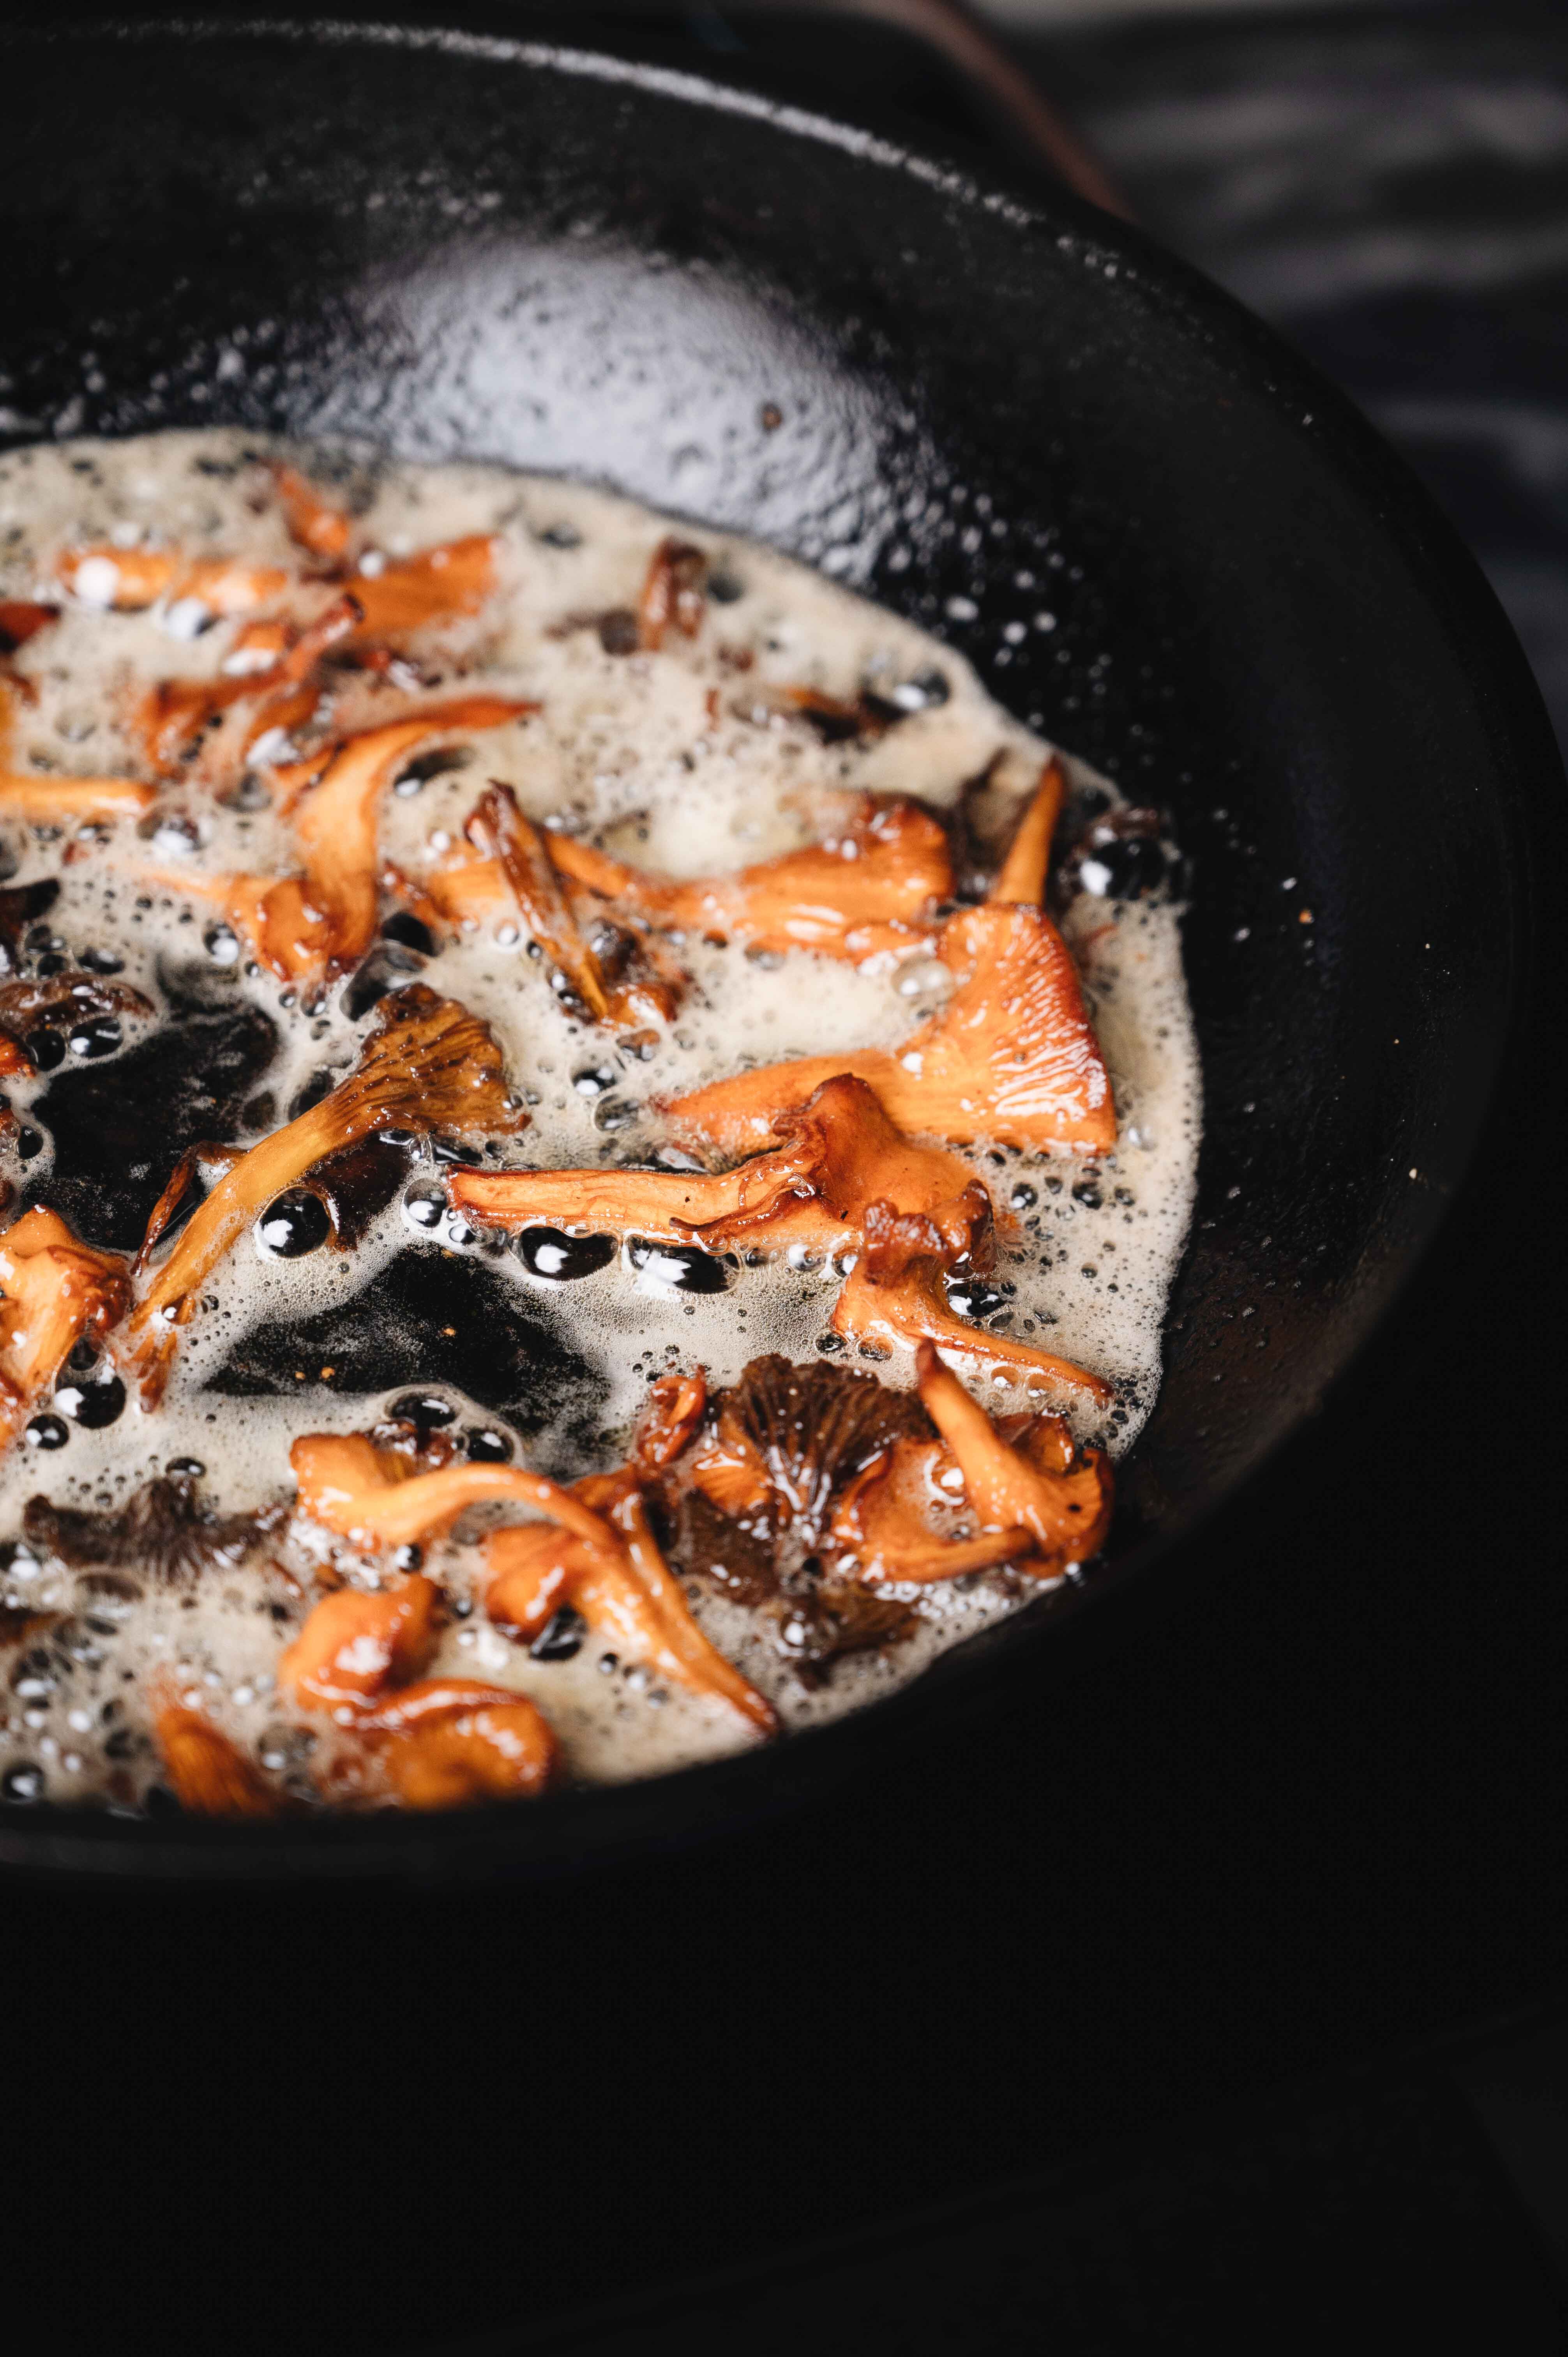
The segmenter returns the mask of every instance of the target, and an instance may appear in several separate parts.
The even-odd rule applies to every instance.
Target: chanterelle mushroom
[[[985,1243],[990,1206],[983,1189],[974,1181],[966,1200],[945,1207],[940,1216],[897,1214],[890,1204],[871,1204],[863,1223],[864,1248],[841,1289],[832,1320],[833,1331],[878,1357],[927,1341],[990,1375],[1025,1380],[1032,1390],[1058,1385],[1109,1404],[1113,1390],[1102,1378],[1060,1357],[970,1323],[954,1314],[946,1298],[944,1275],[965,1257],[976,1260]],[[972,1242],[967,1255],[964,1248],[965,1229]]]
[[[356,1732],[368,1746],[382,1781],[403,1806],[420,1810],[448,1809],[481,1801],[536,1797],[556,1781],[561,1766],[559,1748],[548,1722],[532,1701],[506,1688],[459,1678],[434,1678],[402,1687],[358,1721]]]
[[[532,1637],[565,1601],[666,1677],[726,1702],[766,1733],[776,1725],[770,1706],[713,1647],[693,1620],[681,1590],[666,1567],[642,1504],[641,1486],[652,1470],[640,1456],[616,1474],[586,1477],[568,1490],[516,1465],[467,1462],[416,1473],[404,1458],[360,1436],[315,1436],[295,1442],[290,1457],[299,1487],[299,1510],[366,1552],[424,1540],[448,1527],[469,1506],[483,1502],[511,1503],[531,1509],[547,1520],[492,1532],[484,1543],[489,1609],[499,1623]],[[311,1628],[326,1606],[318,1607],[295,1649],[324,1697]],[[364,1608],[338,1608],[346,1620]]]
[[[855,795],[847,819],[821,843],[725,875],[682,882],[638,869],[563,834],[551,844],[556,865],[579,883],[665,927],[720,937],[766,951],[806,950],[857,963],[890,950],[905,954],[930,942],[936,932],[931,909],[953,890],[947,836],[934,816],[906,798]]]
[[[858,1235],[867,1204],[884,1200],[902,1212],[934,1212],[974,1182],[967,1165],[945,1149],[917,1145],[898,1133],[865,1082],[838,1074],[779,1118],[779,1148],[716,1175],[593,1168],[532,1172],[454,1169],[447,1178],[450,1199],[469,1219],[509,1229],[542,1222],[667,1242],[693,1242],[717,1252],[736,1245],[768,1252],[797,1245],[819,1251]]]
[[[917,1396],[824,1360],[796,1365],[775,1354],[750,1362],[681,1460],[665,1473],[664,1494],[679,1522],[682,1562],[737,1602],[761,1608],[775,1625],[779,1648],[804,1677],[814,1680],[840,1653],[898,1641],[915,1626],[911,1606],[865,1593],[882,1583],[949,1579],[1029,1555],[1035,1543],[1026,1527],[976,1531],[961,1477]]]
[[[575,1003],[590,1019],[621,1028],[640,1028],[668,1019],[674,1011],[675,996],[666,983],[633,956],[623,971],[613,974],[583,933],[563,887],[557,856],[560,838],[547,834],[521,814],[511,788],[496,782],[484,793],[465,827],[471,843],[492,861],[530,935],[549,963],[563,996]]]
[[[1024,811],[1011,845],[987,897],[992,903],[1040,905],[1044,898],[1048,872],[1050,848],[1061,812],[1065,792],[1065,777],[1059,760],[1053,755],[1046,763],[1035,792]]]
[[[130,1300],[129,1276],[121,1257],[81,1245],[59,1214],[39,1205],[27,1212],[0,1235],[0,1450],[13,1439],[39,1399],[48,1391],[70,1351],[81,1340],[97,1345],[123,1315]]]
[[[499,1050],[487,1025],[454,1001],[443,1000],[423,985],[413,985],[381,1001],[356,1068],[328,1096],[245,1154],[195,1212],[166,1260],[158,1268],[124,1331],[124,1354],[140,1379],[145,1404],[153,1405],[161,1394],[180,1328],[190,1320],[201,1282],[274,1196],[295,1183],[323,1157],[381,1128],[439,1129],[468,1140],[517,1131],[527,1118],[510,1104]]]
[[[448,702],[340,740],[292,803],[293,826],[304,859],[304,875],[279,878],[252,875],[212,876],[150,871],[151,878],[178,892],[216,901],[261,961],[281,978],[302,985],[325,981],[357,967],[376,936],[380,872],[377,822],[380,800],[398,766],[415,748],[434,738],[489,729],[538,709],[531,703],[478,695]]]
[[[894,1050],[872,1049],[806,1058],[748,1071],[671,1101],[664,1108],[679,1135],[731,1157],[755,1152],[779,1135],[779,1116],[835,1074],[846,1071],[869,1083],[897,1128],[966,1143],[984,1140],[1032,1149],[1055,1146],[1092,1154],[1112,1148],[1117,1133],[1113,1100],[1070,955],[1050,919],[1036,906],[998,903],[960,910],[941,929],[938,953],[957,977],[958,988],[941,1010]]]
[[[155,1713],[155,1732],[169,1788],[183,1808],[194,1814],[238,1818],[270,1818],[281,1813],[282,1798],[256,1766],[201,1710],[172,1697],[164,1700]]]
[[[681,1501],[687,1555],[723,1587],[745,1601],[807,1614],[823,1582],[929,1583],[1008,1563],[1037,1579],[1058,1577],[1066,1562],[1087,1560],[1103,1541],[1112,1503],[1110,1471],[1101,1451],[1076,1449],[1066,1426],[1051,1416],[1010,1417],[996,1426],[927,1347],[920,1351],[918,1397],[822,1360],[796,1366],[777,1355],[752,1361],[666,1480],[666,1495]],[[709,1516],[705,1523],[690,1511],[694,1498]]]
[[[124,779],[56,776],[51,774],[0,772],[0,815],[40,825],[99,823],[144,814],[157,798],[153,786]]]

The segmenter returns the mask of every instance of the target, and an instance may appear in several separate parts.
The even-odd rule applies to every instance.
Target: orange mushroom
[[[1021,1526],[1032,1534],[1036,1556],[1048,1563],[1086,1560],[1099,1549],[1109,1527],[1112,1489],[1109,1461],[1100,1448],[1077,1449],[1063,1420],[1048,1416],[1031,1417],[1006,1438],[927,1342],[916,1354],[920,1399],[961,1469],[969,1498],[989,1524]]]
[[[403,559],[387,559],[375,573],[360,570],[347,587],[361,618],[351,638],[354,644],[396,642],[434,625],[478,615],[497,587],[496,557],[500,543],[492,535],[478,534],[432,547]]]
[[[938,1523],[942,1512],[957,1503],[952,1491],[942,1486],[941,1475],[953,1462],[940,1443],[900,1438],[850,1486],[833,1520],[832,1537],[842,1550],[854,1558],[858,1577],[872,1583],[935,1583],[1020,1559],[1033,1551],[1032,1533],[1020,1525],[1005,1525],[961,1538],[944,1534]]]
[[[404,1684],[424,1667],[435,1645],[440,1592],[431,1580],[413,1574],[394,1590],[372,1592],[344,1587],[314,1606],[297,1637],[280,1657],[276,1675],[285,1695],[302,1708],[329,1708],[346,1717],[378,1698],[388,1685]]]
[[[864,1221],[865,1248],[842,1287],[831,1321],[834,1333],[877,1356],[928,1341],[991,1375],[1024,1379],[1032,1389],[1061,1385],[1105,1404],[1114,1395],[1105,1380],[1064,1359],[967,1322],[953,1312],[946,1298],[943,1276],[962,1258],[965,1228],[978,1248],[983,1245],[989,1202],[977,1181],[964,1198],[937,1216],[899,1214],[888,1204],[871,1204]]]
[[[930,909],[953,890],[947,836],[934,816],[906,798],[856,795],[844,824],[822,842],[730,874],[683,882],[641,871],[564,834],[551,839],[556,866],[585,887],[666,927],[723,937],[770,952],[801,949],[857,963],[889,950],[906,953],[929,944],[936,932]]]
[[[181,1327],[190,1321],[202,1281],[274,1196],[294,1184],[327,1156],[383,1127],[438,1128],[469,1138],[515,1132],[526,1119],[510,1103],[500,1053],[486,1024],[465,1009],[415,983],[381,1001],[356,1069],[328,1096],[242,1156],[199,1206],[127,1322],[124,1340],[126,1358],[140,1378],[145,1405],[153,1405],[161,1394]]]
[[[66,552],[57,560],[56,576],[79,604],[100,610],[138,611],[162,601],[170,606],[188,598],[219,619],[250,613],[282,598],[293,585],[290,574],[280,569],[227,558],[192,559],[174,549],[148,547],[124,549],[106,544]]]
[[[1005,858],[987,898],[993,904],[1026,904],[1037,906],[1043,901],[1048,872],[1050,848],[1060,816],[1065,792],[1065,777],[1059,760],[1053,755],[1047,760],[1035,792],[1025,810]]]
[[[894,1050],[873,1049],[801,1059],[746,1072],[668,1103],[664,1108],[680,1136],[735,1157],[757,1150],[777,1135],[779,1114],[836,1073],[848,1071],[868,1082],[897,1128],[967,1143],[983,1140],[1033,1149],[1053,1146],[1090,1153],[1110,1150],[1117,1136],[1113,1100],[1070,955],[1050,919],[1037,907],[998,903],[961,910],[943,926],[937,952],[957,976],[958,987],[942,1009]]]
[[[353,532],[349,517],[326,499],[318,488],[288,464],[276,461],[270,469],[291,538],[311,555],[336,565],[347,555]]]
[[[557,873],[556,844],[521,813],[510,786],[492,782],[467,823],[466,833],[475,847],[493,861],[531,936],[553,966],[565,995],[575,1001],[591,1019],[620,1028],[642,1028],[670,1019],[676,999],[670,987],[634,958],[618,978],[607,974],[604,962],[582,934]]]
[[[686,638],[694,638],[701,630],[705,608],[706,555],[701,549],[667,535],[655,549],[645,577],[638,606],[638,636],[642,650],[658,651],[671,626]]]
[[[124,1314],[131,1296],[125,1263],[116,1254],[96,1251],[79,1243],[59,1213],[38,1205],[27,1212],[0,1235],[0,1450],[13,1439],[38,1402],[51,1387],[69,1353],[81,1340],[97,1346]]]
[[[585,1544],[571,1534],[532,1526],[492,1532],[483,1544],[489,1578],[485,1605],[492,1620],[523,1638],[536,1635],[561,1605],[568,1602],[594,1627],[659,1674],[691,1691],[724,1700],[765,1736],[778,1731],[773,1706],[711,1644],[693,1619],[682,1590],[665,1563],[635,1479],[626,1473],[587,1477],[574,1486],[579,1497],[604,1513],[618,1543],[611,1548]]]
[[[652,1387],[628,1463],[616,1473],[585,1477],[573,1485],[573,1495],[609,1527],[609,1546],[573,1531],[532,1525],[494,1531],[483,1544],[489,1579],[485,1603],[491,1620],[526,1640],[536,1636],[562,1604],[569,1603],[592,1625],[655,1671],[689,1690],[723,1699],[765,1736],[777,1732],[777,1715],[766,1698],[714,1648],[693,1621],[681,1586],[669,1570],[648,1515],[643,1489],[685,1449],[707,1403],[705,1381],[700,1370],[690,1375],[665,1378]]]
[[[281,1797],[256,1765],[199,1710],[169,1699],[156,1710],[154,1728],[168,1785],[182,1807],[194,1814],[231,1818],[266,1819],[280,1813]]]
[[[528,1172],[454,1169],[447,1178],[452,1203],[478,1222],[512,1229],[542,1222],[663,1242],[698,1242],[706,1249],[827,1249],[858,1234],[868,1203],[887,1200],[901,1212],[934,1212],[974,1182],[961,1158],[944,1149],[916,1145],[897,1132],[865,1082],[843,1073],[822,1083],[803,1105],[783,1112],[776,1126],[785,1144],[719,1175],[671,1173],[604,1168]]]
[[[508,1689],[457,1678],[436,1678],[403,1687],[358,1721],[358,1731],[369,1745],[389,1787],[404,1806],[421,1811],[447,1809],[483,1801],[538,1796],[557,1780],[560,1769],[559,1747],[546,1719],[532,1701]]]
[[[0,772],[0,815],[37,824],[66,824],[112,821],[144,814],[157,799],[155,787],[125,779],[63,777],[48,773]]]
[[[305,1436],[294,1443],[289,1458],[298,1487],[299,1511],[365,1552],[418,1543],[445,1531],[471,1505],[489,1502],[519,1503],[552,1519],[587,1544],[615,1552],[615,1540],[604,1522],[571,1491],[542,1476],[514,1465],[466,1461],[419,1473],[396,1451],[378,1448],[365,1436]]]
[[[476,695],[433,706],[403,719],[337,741],[306,778],[285,780],[285,795],[305,864],[304,875],[279,878],[252,875],[203,875],[146,870],[148,878],[190,897],[214,900],[256,955],[279,978],[302,985],[329,980],[358,966],[376,936],[380,869],[377,834],[379,802],[400,762],[429,738],[489,729],[539,708],[530,702]]]

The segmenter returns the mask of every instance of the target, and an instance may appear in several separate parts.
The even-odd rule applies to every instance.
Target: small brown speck
[[[442,1329],[444,1336],[450,1338],[455,1338],[456,1329],[453,1326],[446,1326]]]
[[[770,432],[776,431],[783,423],[783,413],[777,404],[769,402],[763,404],[760,413],[760,422],[764,431]]]
[[[1309,909],[1303,909],[1298,916],[1298,922],[1304,925],[1311,925],[1314,921],[1313,912]]]
[[[319,1370],[320,1380],[329,1380],[335,1375],[336,1370],[331,1366],[324,1366]]]
[[[294,1379],[297,1381],[302,1381],[306,1380],[305,1371],[296,1369],[294,1372]]]

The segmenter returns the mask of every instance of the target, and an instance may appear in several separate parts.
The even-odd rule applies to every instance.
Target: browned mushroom
[[[939,1456],[951,1467],[917,1397],[825,1360],[794,1365],[776,1354],[752,1361],[716,1403],[713,1419],[663,1483],[686,1569],[772,1620],[778,1648],[804,1678],[814,1683],[842,1653],[901,1641],[916,1625],[910,1607],[865,1593],[879,1582],[950,1578],[1027,1554],[1034,1542],[1026,1529],[974,1534],[965,1501],[951,1499],[931,1478]]]
[[[551,838],[556,866],[586,888],[669,928],[723,937],[770,952],[801,949],[857,963],[891,951],[908,954],[935,939],[932,908],[952,891],[952,877],[946,835],[934,816],[906,798],[855,795],[843,823],[824,840],[797,852],[724,875],[683,882],[638,869],[564,834]]]
[[[1051,845],[1061,812],[1065,791],[1065,776],[1058,759],[1053,755],[1047,760],[1035,793],[1026,807],[1005,858],[988,896],[992,903],[1039,905],[1044,900]]]
[[[990,1203],[976,1181],[965,1201],[944,1208],[941,1217],[899,1215],[891,1205],[870,1205],[862,1226],[865,1245],[840,1291],[832,1322],[833,1331],[875,1357],[929,1341],[950,1357],[957,1357],[989,1377],[1024,1380],[1031,1389],[1064,1387],[1107,1404],[1114,1394],[1105,1380],[1062,1358],[964,1321],[948,1305],[943,1276],[966,1256],[963,1246],[965,1226],[973,1241],[969,1258],[983,1251]]]
[[[784,1145],[719,1175],[601,1168],[530,1172],[454,1169],[447,1178],[450,1199],[468,1218],[509,1229],[542,1222],[665,1242],[699,1242],[704,1248],[779,1251],[794,1245],[820,1251],[858,1237],[866,1207],[881,1199],[903,1212],[937,1214],[974,1182],[968,1166],[945,1149],[917,1145],[898,1133],[865,1082],[840,1074],[820,1085],[805,1104],[782,1113],[777,1127]]]
[[[282,600],[293,585],[293,576],[284,570],[229,558],[192,559],[171,548],[140,547],[127,550],[106,544],[66,552],[57,560],[56,576],[79,604],[102,610],[136,611],[164,600],[170,604],[188,598],[219,619],[248,614]]]
[[[424,1811],[451,1809],[482,1801],[537,1797],[557,1780],[561,1766],[559,1748],[545,1717],[531,1700],[506,1688],[458,1678],[435,1678],[402,1687],[358,1721],[357,1733],[367,1745],[385,1783],[404,1807]]]
[[[214,901],[260,961],[280,978],[304,986],[329,980],[358,966],[376,936],[380,867],[377,835],[380,800],[398,766],[416,746],[433,738],[489,729],[539,708],[527,701],[475,695],[432,706],[401,720],[342,738],[332,747],[315,775],[286,798],[305,865],[304,875],[279,878],[246,874],[212,875],[146,869],[147,878],[188,896]]]
[[[868,1082],[898,1129],[966,1143],[984,1140],[1034,1149],[1054,1146],[1088,1153],[1110,1150],[1117,1136],[1113,1100],[1070,955],[1054,924],[1038,907],[998,904],[960,910],[942,927],[938,953],[957,976],[958,987],[942,1009],[894,1050],[872,1049],[807,1058],[751,1071],[671,1101],[664,1106],[679,1136],[735,1158],[756,1151],[778,1135],[779,1116],[832,1076],[847,1071]]]
[[[344,1587],[316,1604],[297,1636],[278,1659],[277,1677],[284,1695],[303,1708],[339,1711],[345,1718],[379,1698],[389,1685],[407,1684],[424,1666],[436,1642],[440,1594],[434,1583],[415,1573],[393,1589],[371,1592]]]
[[[199,1709],[169,1698],[155,1713],[155,1732],[168,1785],[182,1807],[195,1814],[220,1817],[263,1819],[280,1814],[282,1798],[255,1764]]]
[[[352,536],[351,520],[339,508],[328,501],[319,489],[291,466],[278,461],[270,469],[291,539],[312,555],[333,565],[340,563],[348,553]]]
[[[466,831],[471,843],[494,863],[530,935],[551,963],[564,994],[577,1004],[590,1019],[621,1029],[640,1028],[670,1019],[676,1002],[668,985],[638,960],[614,978],[580,929],[556,871],[555,841],[521,814],[510,786],[492,782],[467,820]]]
[[[151,785],[124,779],[64,777],[49,773],[0,772],[0,815],[37,824],[66,824],[112,821],[144,814],[157,798]]]
[[[705,608],[706,557],[701,549],[668,535],[659,544],[650,563],[638,604],[638,639],[642,650],[658,651],[671,626],[686,638],[694,638],[701,630]]]
[[[0,1450],[12,1440],[38,1400],[49,1390],[71,1349],[83,1340],[96,1346],[124,1313],[130,1298],[129,1278],[121,1257],[81,1244],[59,1213],[40,1206],[28,1211],[0,1235]]]
[[[516,1132],[526,1119],[509,1100],[500,1053],[486,1024],[459,1006],[416,984],[381,1000],[357,1068],[322,1101],[245,1154],[199,1206],[128,1321],[123,1345],[149,1405],[160,1396],[180,1329],[194,1313],[199,1288],[206,1276],[276,1194],[293,1185],[327,1156],[382,1127],[439,1128],[467,1139]]]

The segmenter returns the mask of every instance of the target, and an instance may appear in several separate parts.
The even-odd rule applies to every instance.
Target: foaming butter
[[[549,1252],[478,1232],[445,1208],[439,1150],[413,1140],[401,1182],[347,1249],[274,1250],[260,1222],[211,1271],[160,1400],[84,1421],[43,1399],[0,1466],[0,1781],[7,1798],[142,1809],[160,1776],[151,1696],[184,1693],[303,1805],[314,1805],[324,1736],[280,1704],[276,1663],[307,1612],[324,1551],[354,1578],[376,1579],[287,1516],[290,1445],[302,1434],[367,1431],[399,1398],[560,1480],[617,1464],[654,1377],[699,1363],[716,1391],[761,1352],[817,1356],[841,1280],[832,1260],[801,1254],[735,1265],[723,1291],[691,1291],[671,1257],[623,1245],[565,1275]],[[813,842],[847,791],[898,792],[950,812],[977,778],[1034,777],[1050,748],[997,706],[952,649],[796,563],[746,541],[681,525],[706,559],[707,607],[695,637],[671,630],[657,651],[612,651],[668,521],[605,492],[482,465],[413,466],[344,452],[309,456],[352,507],[364,570],[478,533],[496,538],[496,594],[404,666],[402,693],[510,699],[532,708],[399,777],[378,815],[381,861],[418,885],[461,857],[477,794],[499,781],[530,819],[678,878],[724,874]],[[59,1208],[83,1242],[134,1254],[148,1210],[187,1145],[252,1145],[349,1072],[376,1015],[352,977],[317,993],[287,989],[247,953],[199,879],[288,873],[298,858],[266,766],[290,747],[258,747],[248,781],[223,794],[166,779],[147,818],[81,830],[0,819],[6,894],[49,878],[59,893],[16,942],[16,970],[105,974],[148,1003],[84,1056],[45,1039],[35,1076],[7,1080],[6,1221],[32,1203]],[[1112,868],[1085,855],[1061,914],[1116,1096],[1119,1142],[1097,1159],[967,1147],[1003,1222],[981,1316],[1110,1380],[1113,1409],[1063,1405],[1079,1436],[1125,1452],[1156,1397],[1164,1309],[1190,1217],[1200,1125],[1199,1074],[1172,898],[1119,896]],[[0,599],[54,603],[59,617],[16,649],[0,685],[8,775],[149,778],[137,716],[156,682],[242,678],[245,626],[176,596],[111,612],[94,576],[61,596],[62,551],[163,548],[300,572],[277,500],[260,495],[270,445],[220,431],[53,445],[0,457]],[[951,983],[929,953],[850,963],[684,936],[677,947],[691,981],[674,1017],[624,1046],[553,992],[514,908],[393,942],[382,986],[417,976],[488,1023],[529,1125],[487,1167],[657,1166],[670,1146],[660,1103],[751,1065],[899,1043]],[[578,1781],[618,1781],[720,1755],[755,1738],[721,1703],[686,1692],[595,1637],[539,1659],[484,1618],[476,1514],[424,1553],[450,1609],[429,1674],[486,1679],[538,1704]],[[1019,1606],[1030,1583],[1004,1571],[908,1590],[917,1619],[897,1644],[847,1654],[808,1685],[758,1616],[693,1580],[686,1594],[705,1634],[776,1706],[784,1731],[835,1717],[917,1677],[941,1652]],[[211,1513],[280,1509],[266,1547],[231,1564],[210,1548],[193,1579],[132,1559],[75,1565],[21,1535],[28,1500],[103,1517],[170,1474]],[[869,689],[900,717],[875,738],[801,726],[783,699],[801,688],[851,707]],[[1123,808],[1110,783],[1066,755],[1069,831]],[[105,1372],[90,1353],[55,1386],[91,1386]],[[1036,1404],[1005,1384],[985,1396],[996,1413]],[[877,1374],[908,1385],[913,1361],[898,1353]]]

